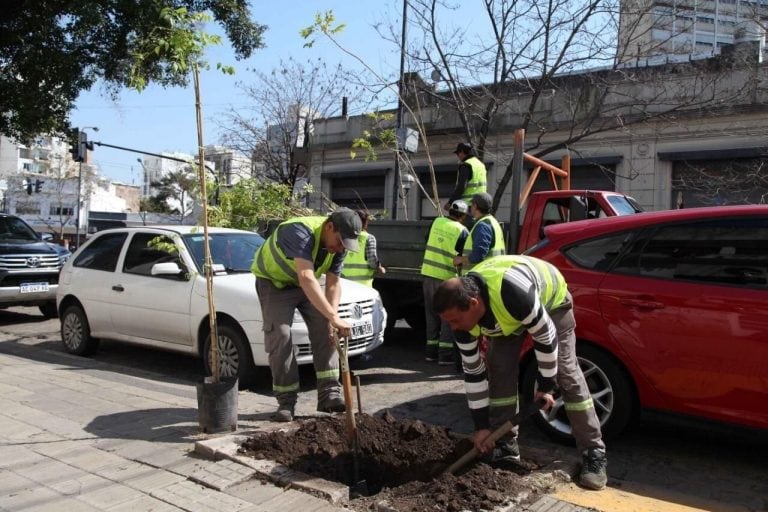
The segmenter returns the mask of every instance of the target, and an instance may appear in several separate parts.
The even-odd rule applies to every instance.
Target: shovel
[[[351,376],[349,368],[348,355],[348,337],[344,338],[338,336],[338,332],[334,330],[335,346],[339,356],[339,361],[346,413],[348,441],[353,453],[353,481],[350,487],[350,495],[354,497],[364,496],[368,496],[368,492],[367,481],[359,479],[359,462],[360,452],[358,434],[356,426],[354,406],[352,395],[352,391]]]
[[[511,419],[507,421],[490,434],[486,439],[486,443],[493,444],[504,435],[512,430],[516,426],[524,420],[538,411],[547,403],[543,400],[539,400],[531,403],[526,406],[521,410]],[[446,469],[445,473],[453,474],[470,462],[474,460],[480,453],[474,446],[472,449]]]

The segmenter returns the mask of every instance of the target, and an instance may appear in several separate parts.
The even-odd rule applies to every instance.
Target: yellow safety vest
[[[260,248],[255,253],[251,271],[256,277],[268,279],[278,288],[283,288],[289,285],[299,286],[298,277],[294,260],[286,257],[277,243],[278,230],[285,225],[295,223],[300,223],[312,231],[314,239],[314,245],[312,253],[312,262],[316,261],[317,255],[322,246],[321,237],[323,224],[328,217],[316,216],[311,217],[298,217],[281,223]],[[330,269],[335,253],[328,252],[320,266],[315,268],[314,275],[318,278]]]
[[[362,230],[358,238],[360,250],[356,252],[349,252],[345,258],[341,276],[347,279],[355,281],[370,287],[373,287],[373,276],[376,270],[369,267],[366,256],[366,247],[370,233]]]
[[[463,161],[471,167],[472,171],[471,175],[467,183],[461,199],[470,205],[473,194],[487,192],[487,173],[485,165],[476,157],[472,156]]]
[[[515,318],[509,313],[504,305],[501,293],[501,284],[506,271],[521,264],[532,270],[536,280],[536,290],[539,294],[540,302],[547,311],[551,311],[564,302],[567,292],[567,285],[563,277],[556,267],[542,260],[520,255],[505,255],[484,260],[473,268],[472,273],[481,276],[487,284],[489,295],[490,309],[501,329],[501,333],[496,332],[495,336],[519,335],[524,329],[521,321]],[[474,336],[479,336],[481,332],[481,326],[477,325],[469,331]],[[492,333],[482,333],[493,337]]]
[[[466,229],[460,222],[446,217],[438,217],[434,221],[430,229],[420,274],[442,280],[447,280],[458,275],[452,259],[457,255],[455,248],[457,242],[461,235]]]
[[[494,232],[494,243],[485,259],[495,256],[505,255],[506,249],[503,232],[499,223],[492,215],[486,215],[476,221],[471,230],[463,251],[463,255],[468,257],[472,251],[472,234],[478,224],[482,222],[490,224]],[[464,269],[467,270],[473,268],[473,264],[468,262],[468,268]]]

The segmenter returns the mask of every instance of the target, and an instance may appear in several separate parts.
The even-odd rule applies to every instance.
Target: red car
[[[606,437],[620,433],[641,409],[650,409],[768,430],[768,218],[768,206],[731,206],[654,212],[569,223],[547,227],[544,240],[526,253],[551,262],[561,270],[574,297],[579,355]],[[566,437],[570,430],[560,401],[557,409],[536,419],[554,437]],[[529,353],[524,360],[524,396],[532,395],[536,366]]]

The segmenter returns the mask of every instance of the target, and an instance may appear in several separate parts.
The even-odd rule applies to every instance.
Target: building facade
[[[525,150],[557,165],[566,153],[572,158],[571,188],[609,189],[631,195],[646,209],[655,210],[684,206],[761,202],[768,192],[768,171],[763,170],[768,151],[768,68],[761,60],[762,45],[755,42],[732,44],[720,55],[690,62],[571,74],[553,81],[555,88],[535,105],[530,125],[539,130],[527,134]],[[310,207],[323,208],[325,198],[341,205],[366,208],[388,217],[396,203],[398,219],[432,218],[437,214],[433,201],[430,162],[433,168],[440,204],[444,204],[455,183],[458,162],[452,150],[463,140],[462,126],[456,113],[422,99],[421,121],[429,141],[408,158],[414,172],[405,171],[419,180],[408,186],[395,186],[393,153],[381,153],[376,161],[349,158],[353,140],[372,128],[366,116],[315,119],[309,180],[315,191],[310,198]],[[522,125],[531,97],[514,89],[501,107],[487,139],[483,158],[488,168],[489,193],[495,194],[513,156],[513,131]],[[496,215],[502,220],[510,218],[511,202],[508,185],[502,194]],[[410,114],[405,116],[405,126],[415,126]],[[598,106],[601,114],[592,117]]]

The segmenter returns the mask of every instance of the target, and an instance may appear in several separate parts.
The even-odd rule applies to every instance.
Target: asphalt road
[[[558,495],[567,501],[605,511],[768,511],[768,433],[702,424],[681,424],[676,418],[644,417],[634,428],[609,444],[609,490],[601,493],[586,492],[574,486],[565,487]],[[354,360],[350,365],[361,380],[364,409],[372,414],[388,408],[396,414],[448,426],[457,432],[470,433],[471,425],[464,400],[461,380],[448,368],[424,362],[422,346],[409,329],[401,328],[368,361]],[[202,375],[201,363],[192,357],[116,343],[103,343],[94,358],[109,364],[114,371],[130,374],[149,372],[159,381],[168,378],[195,383]],[[62,351],[58,319],[45,320],[35,308],[11,308],[0,312],[0,351],[3,343],[20,343],[47,351]],[[534,426],[526,424],[522,427],[521,442],[524,457],[527,446],[574,459],[576,450],[549,442]],[[311,369],[302,370],[302,401],[314,400]],[[270,394],[268,383],[263,383],[249,392]]]

